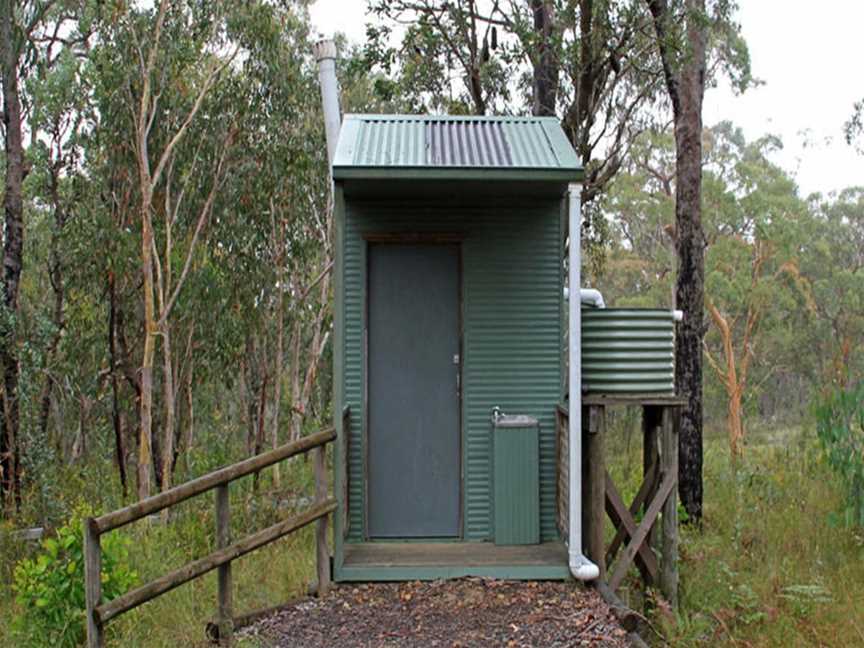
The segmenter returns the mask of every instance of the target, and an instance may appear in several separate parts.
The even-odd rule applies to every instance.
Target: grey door
[[[452,245],[397,244],[370,244],[368,259],[368,480],[369,509],[368,536],[375,538],[450,537],[459,536],[460,448],[458,379],[459,361],[459,247]]]

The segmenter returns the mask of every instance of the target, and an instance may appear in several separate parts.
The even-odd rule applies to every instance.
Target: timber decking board
[[[487,567],[504,566],[509,567],[556,566],[566,566],[568,558],[566,546],[558,541],[533,545],[511,546],[497,546],[491,543],[472,543],[468,542],[448,543],[429,543],[371,542],[367,543],[346,543],[344,547],[344,567],[448,567],[456,565],[470,567]]]

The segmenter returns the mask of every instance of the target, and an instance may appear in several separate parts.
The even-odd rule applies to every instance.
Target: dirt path
[[[489,579],[468,578],[448,581],[343,585],[323,599],[306,599],[242,631],[240,636],[255,637],[267,648],[360,647],[364,648],[417,647],[465,648],[502,646],[508,648],[539,647],[550,648],[583,646],[624,647],[628,645],[625,633],[597,594],[572,583],[495,581]]]

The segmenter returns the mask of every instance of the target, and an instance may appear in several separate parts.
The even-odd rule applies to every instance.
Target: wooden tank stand
[[[672,606],[677,605],[678,576],[678,531],[677,496],[679,408],[686,402],[680,397],[642,395],[591,395],[582,396],[583,432],[583,536],[586,555],[600,568],[600,580],[607,582],[612,591],[618,590],[634,561],[646,586],[659,586],[663,595]],[[627,507],[606,466],[605,447],[607,407],[625,405],[641,407],[643,414],[643,481],[633,501]],[[605,515],[610,517],[616,533],[608,547],[604,543]],[[636,515],[643,511],[642,520],[637,525]],[[658,526],[657,519],[662,512],[662,521]]]

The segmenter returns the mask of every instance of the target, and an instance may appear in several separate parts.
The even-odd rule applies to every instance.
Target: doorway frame
[[[362,306],[362,395],[363,489],[364,493],[363,536],[365,542],[462,542],[464,538],[464,484],[465,480],[463,403],[464,399],[464,278],[463,269],[464,244],[465,234],[456,232],[423,233],[419,232],[369,232],[361,232],[363,257],[361,264],[363,275],[361,283],[363,287]],[[459,481],[458,488],[458,535],[442,537],[374,538],[369,535],[370,506],[369,471],[370,448],[369,437],[369,278],[370,246],[381,244],[408,245],[445,245],[457,247],[457,343],[459,358],[457,369],[457,421]]]

